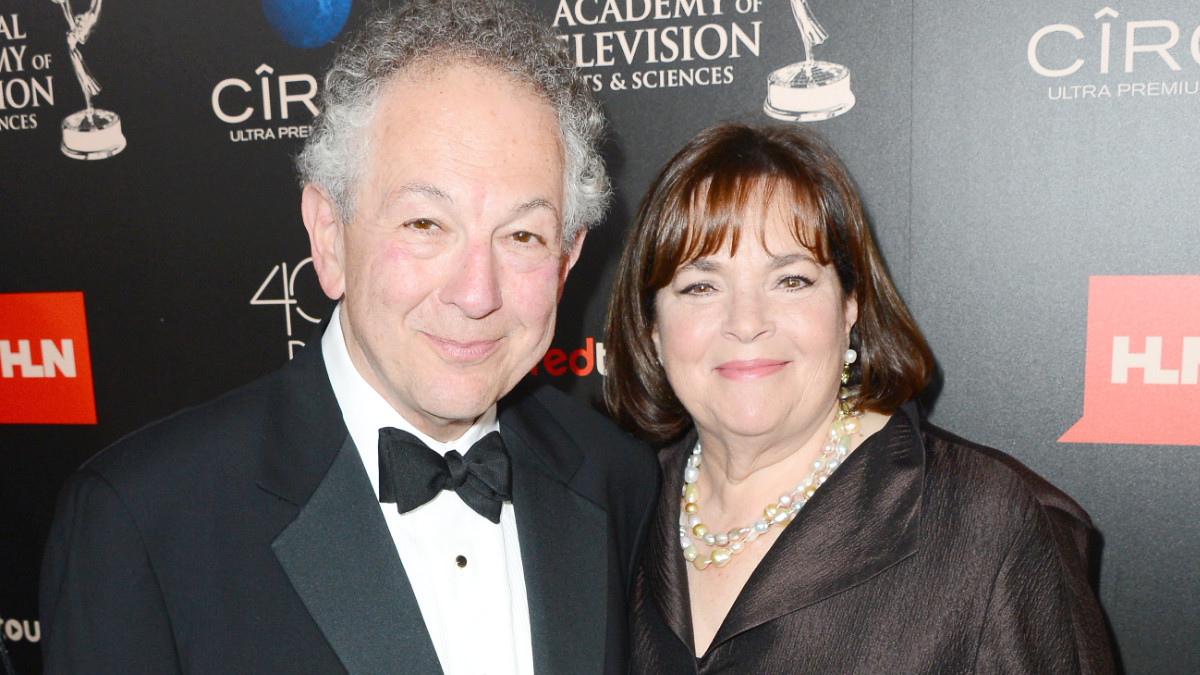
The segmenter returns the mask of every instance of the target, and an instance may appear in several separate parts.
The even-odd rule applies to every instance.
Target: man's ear
[[[560,272],[559,289],[559,294],[560,298],[569,271],[575,265],[579,258],[582,250],[583,243],[587,233],[586,229],[581,229],[570,246],[566,256],[564,257],[562,267]]]
[[[587,232],[586,228],[582,228],[576,235],[574,240],[570,246],[567,256],[563,274],[564,280],[567,272],[574,267],[580,256]]]
[[[572,268],[579,259],[582,249],[583,243],[586,237],[587,232],[587,228],[582,228],[576,235],[575,239],[570,248],[569,256],[568,269]]]
[[[309,236],[313,265],[323,290],[331,299],[339,300],[345,292],[344,255],[342,232],[342,224],[332,201],[326,192],[315,184],[310,182],[303,188],[301,209],[303,221]]]

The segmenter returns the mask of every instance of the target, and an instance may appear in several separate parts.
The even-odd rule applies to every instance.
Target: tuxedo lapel
[[[440,674],[441,668],[414,595],[354,444],[348,438],[330,469],[296,519],[273,543],[272,549],[300,597],[349,673],[415,672]]]
[[[584,459],[583,451],[533,397],[521,393],[508,397],[501,414],[501,431],[513,463],[513,500],[529,607],[535,672],[544,673],[583,673],[603,670],[605,662],[609,588],[609,535],[605,511],[568,486]]]
[[[258,480],[260,488],[298,507],[297,517],[276,538],[271,547],[290,582],[349,673],[410,672],[441,673],[436,653],[372,487],[348,433],[327,376],[317,336],[284,371],[282,390],[272,397],[274,409],[267,415],[272,427],[269,436],[274,445],[265,453]]]

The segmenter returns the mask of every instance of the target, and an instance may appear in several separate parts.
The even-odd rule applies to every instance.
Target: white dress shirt
[[[402,515],[393,503],[380,505],[445,675],[525,675],[534,673],[529,614],[513,504],[503,503],[499,524],[494,524],[470,508],[452,491],[443,491],[429,503]],[[334,311],[321,345],[326,368],[346,425],[378,498],[379,490],[378,429],[391,426],[412,433],[441,455],[453,449],[465,455],[472,443],[498,427],[495,404],[460,438],[447,444],[437,441],[419,431],[391,407],[363,378],[351,361],[340,325],[340,304]]]

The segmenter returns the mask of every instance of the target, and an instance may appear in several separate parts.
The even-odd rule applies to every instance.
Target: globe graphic
[[[269,24],[280,37],[291,46],[303,49],[309,49],[323,46],[335,37],[341,30],[349,16],[352,0],[262,0],[263,11]]]

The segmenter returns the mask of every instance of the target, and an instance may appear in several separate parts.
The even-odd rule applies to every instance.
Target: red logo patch
[[[96,415],[83,296],[81,292],[0,294],[0,424],[96,424]]]
[[[1083,417],[1060,438],[1059,442],[1183,445],[1200,445],[1200,276],[1092,276],[1089,285],[1089,293]]]

